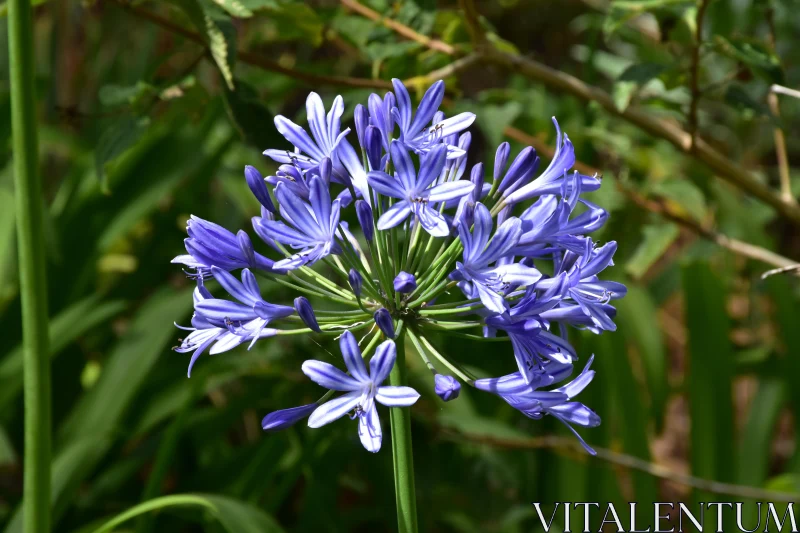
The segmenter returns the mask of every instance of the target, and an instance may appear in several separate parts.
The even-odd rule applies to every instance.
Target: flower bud
[[[434,378],[435,384],[435,392],[443,401],[447,402],[455,399],[460,395],[461,385],[453,376],[438,374],[436,374]]]
[[[381,308],[375,312],[374,317],[376,323],[385,336],[391,339],[395,339],[395,332],[392,318],[388,310],[384,308]]]
[[[263,418],[262,423],[262,428],[266,431],[277,431],[285,429],[293,425],[300,420],[310,415],[319,405],[315,403],[305,405],[276,411],[270,413]]]
[[[521,185],[530,177],[538,164],[538,159],[534,147],[527,147],[519,153],[510,166],[498,187],[498,191],[503,192],[515,185]]]
[[[247,183],[251,191],[261,204],[271,212],[275,212],[275,208],[261,173],[254,166],[247,165],[244,172]]]
[[[415,277],[411,274],[403,271],[401,271],[395,278],[393,282],[394,290],[399,293],[409,293],[416,289],[417,285]]]
[[[369,114],[367,109],[361,104],[357,104],[354,110],[354,119],[358,141],[361,146],[364,146],[364,133],[369,123]]]
[[[360,273],[356,269],[351,268],[348,275],[348,281],[350,285],[352,290],[356,297],[360,297],[361,295],[363,283],[363,279]]]
[[[255,253],[251,241],[247,233],[240,229],[237,233],[237,241],[245,259],[246,259],[248,265],[252,268],[256,268]]]
[[[357,200],[355,205],[357,217],[361,226],[365,237],[368,241],[372,241],[374,237],[374,226],[373,211],[367,202],[363,200]]]
[[[365,132],[364,145],[371,170],[379,170],[383,167],[381,166],[382,144],[380,132],[375,126],[368,126]]]
[[[470,196],[471,202],[476,202],[480,201],[484,183],[484,168],[482,163],[477,163],[472,168],[470,176],[470,180],[475,186]]]
[[[498,147],[496,153],[493,172],[493,179],[495,182],[499,180],[505,169],[510,152],[510,144],[507,142],[503,142]]]
[[[319,333],[321,330],[316,319],[313,309],[308,299],[302,296],[295,298],[294,303],[295,309],[305,325],[314,331]]]
[[[319,165],[319,175],[327,185],[330,183],[332,170],[332,162],[330,158],[327,157],[322,159]]]

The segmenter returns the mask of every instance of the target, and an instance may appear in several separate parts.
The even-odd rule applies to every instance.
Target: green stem
[[[413,460],[410,420],[410,407],[399,408],[395,407],[390,409],[393,460],[399,533],[418,533]],[[405,361],[404,339],[405,333],[400,322],[400,331],[395,341],[397,349],[397,359],[389,377],[390,385],[395,386],[405,386],[407,382],[407,371]]]
[[[24,531],[47,533],[50,528],[51,405],[47,300],[43,220],[43,199],[41,183],[37,170],[38,158],[36,123],[36,98],[32,10],[30,0],[8,0],[8,24],[11,112],[13,138],[12,145],[16,196],[18,251],[24,356],[24,413],[25,417],[24,452]]]

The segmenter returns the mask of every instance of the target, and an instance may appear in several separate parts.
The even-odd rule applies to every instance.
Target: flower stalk
[[[410,407],[392,409],[390,415],[394,475],[398,524],[398,533],[418,533],[413,457]],[[397,361],[389,377],[390,384],[394,386],[407,386],[407,373],[405,361],[405,339],[407,328],[400,322],[395,341],[397,348]]]
[[[27,0],[8,0],[8,26],[13,157],[15,181],[17,229],[24,358],[24,384],[25,430],[23,521],[25,531],[47,533],[50,529],[51,400],[48,320],[43,220],[42,186],[38,170],[38,147],[36,122],[36,89],[34,81],[34,53],[31,3]]]

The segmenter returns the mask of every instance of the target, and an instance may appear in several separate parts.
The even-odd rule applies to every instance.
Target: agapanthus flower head
[[[314,429],[346,415],[358,420],[358,434],[365,449],[375,452],[381,448],[382,434],[376,403],[392,408],[411,406],[420,395],[401,380],[404,372],[393,375],[393,386],[383,385],[398,358],[397,345],[414,349],[434,375],[434,393],[445,402],[458,398],[463,383],[497,395],[532,420],[551,415],[571,427],[593,427],[601,422],[597,414],[573,399],[595,376],[588,366],[570,382],[579,355],[566,336],[570,327],[600,333],[615,329],[615,300],[625,295],[625,285],[600,278],[613,263],[616,242],[597,244],[590,236],[607,221],[608,212],[582,196],[600,187],[600,179],[574,172],[575,148],[556,122],[557,144],[553,159],[538,177],[540,159],[532,147],[523,148],[514,155],[508,142],[497,147],[491,176],[480,161],[467,170],[473,135],[466,130],[476,117],[467,111],[448,118],[441,109],[445,85],[438,81],[427,90],[416,109],[403,83],[394,79],[392,93],[372,96],[354,111],[355,135],[342,125],[345,101],[337,96],[327,112],[320,97],[312,92],[306,103],[307,127],[279,115],[274,123],[294,149],[264,148],[275,166],[265,179],[254,166],[245,167],[245,182],[262,207],[251,223],[261,242],[253,242],[245,231],[233,232],[194,216],[187,223],[186,253],[175,258],[197,282],[191,326],[176,352],[191,353],[189,372],[202,353],[220,353],[276,335],[313,335],[323,357],[322,340],[338,340],[347,374],[329,362],[309,359],[301,368],[315,382],[329,390],[318,401],[269,413],[261,424],[266,431],[277,431],[307,418]],[[488,338],[509,348],[507,376],[475,378],[463,365],[462,356],[445,349],[450,335],[466,336],[476,342]],[[291,305],[280,305],[260,289],[293,290]],[[489,353],[503,353],[495,343]],[[260,288],[255,275],[264,277]]]

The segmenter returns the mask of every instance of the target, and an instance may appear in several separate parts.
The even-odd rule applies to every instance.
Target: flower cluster
[[[311,428],[325,425],[346,415],[358,420],[358,434],[367,451],[380,450],[382,430],[375,402],[391,408],[412,406],[420,396],[393,371],[396,360],[405,361],[396,347],[407,339],[433,374],[435,392],[444,402],[458,398],[463,383],[497,395],[531,419],[552,415],[578,435],[573,426],[595,427],[601,418],[575,398],[592,380],[591,360],[577,377],[570,380],[578,357],[567,336],[568,326],[599,332],[615,329],[613,300],[626,294],[623,284],[598,279],[598,274],[611,264],[617,243],[596,244],[589,235],[605,223],[608,213],[580,196],[601,186],[599,178],[570,171],[575,163],[574,146],[553,119],[557,133],[556,152],[549,166],[538,174],[540,160],[533,148],[523,149],[512,161],[508,142],[497,147],[490,182],[480,162],[467,169],[472,112],[446,117],[439,109],[445,90],[441,80],[429,88],[415,110],[404,84],[394,79],[393,90],[382,98],[375,94],[354,109],[355,135],[342,127],[343,99],[337,96],[328,112],[315,92],[307,98],[307,129],[280,115],[274,125],[294,149],[268,149],[263,153],[277,164],[277,172],[265,178],[252,165],[244,169],[245,180],[262,209],[252,222],[262,256],[244,230],[234,233],[194,216],[187,222],[186,254],[175,258],[197,281],[191,332],[175,350],[192,353],[188,373],[202,353],[216,354],[275,335],[302,334],[338,337],[346,373],[329,362],[310,360],[302,364],[303,373],[328,391],[315,403],[269,413],[263,420],[264,430],[281,430],[307,417]],[[476,378],[430,340],[453,335],[481,341],[493,336],[513,346],[517,370],[499,378]],[[292,307],[264,301],[257,278],[297,291]],[[221,288],[216,298],[204,284],[213,278]]]

